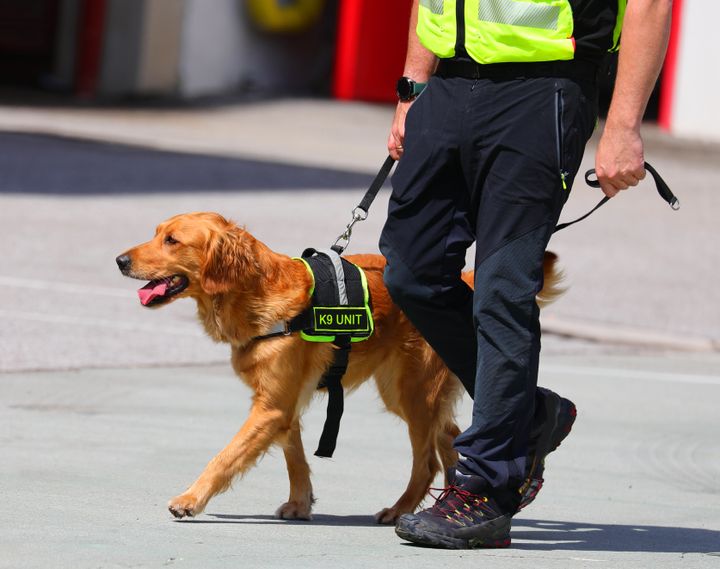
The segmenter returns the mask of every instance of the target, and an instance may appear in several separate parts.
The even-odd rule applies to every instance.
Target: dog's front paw
[[[311,504],[304,504],[294,501],[290,501],[283,504],[276,510],[275,515],[277,518],[289,520],[312,520],[311,509]]]
[[[175,518],[192,517],[201,513],[204,507],[194,495],[189,493],[185,493],[172,499],[168,504],[168,508],[170,512]]]
[[[388,524],[386,525],[394,524],[402,513],[407,513],[399,511],[395,506],[390,508],[385,508],[374,515],[375,521],[379,524]]]

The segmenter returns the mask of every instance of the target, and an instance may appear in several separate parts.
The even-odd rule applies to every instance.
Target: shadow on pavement
[[[369,186],[373,176],[365,173],[209,155],[162,151],[148,148],[37,134],[0,132],[0,170],[3,174],[0,184],[0,194],[100,195],[121,194],[151,194],[155,193],[295,189],[356,189]]]
[[[513,539],[512,547],[516,549],[537,550],[561,550],[676,553],[708,553],[720,551],[720,531],[706,529],[639,525],[605,524],[596,524],[576,522],[517,519],[514,523],[511,535]],[[533,543],[518,543],[517,540],[529,540]]]
[[[194,523],[217,524],[227,523],[246,524],[286,524],[316,526],[378,527],[390,527],[376,523],[373,516],[350,515],[346,516],[317,514],[313,514],[313,519],[309,521],[305,520],[283,520],[271,515],[210,514],[205,515],[214,519],[209,520],[207,519],[190,519],[174,520],[178,523]]]
[[[690,553],[720,554],[720,532],[708,529],[616,524],[596,524],[576,522],[518,519],[514,523],[511,535],[513,540],[512,548],[520,550],[549,551],[601,551],[624,552]],[[271,515],[207,514],[211,519],[191,519],[177,520],[177,523],[213,524],[224,523],[249,524],[285,524],[313,526],[390,527],[377,524],[372,516],[349,515],[344,516],[317,514],[312,521],[280,520]],[[414,544],[403,543],[412,547],[422,547]]]

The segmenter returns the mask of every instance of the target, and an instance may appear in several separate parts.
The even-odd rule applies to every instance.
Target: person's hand
[[[390,156],[395,160],[399,160],[403,153],[403,148],[405,133],[405,119],[408,111],[413,102],[414,101],[399,101],[397,105],[387,145]]]
[[[646,175],[644,166],[643,143],[638,130],[633,128],[617,128],[606,125],[596,153],[595,168],[597,177],[605,196],[612,197],[631,186],[636,186]]]

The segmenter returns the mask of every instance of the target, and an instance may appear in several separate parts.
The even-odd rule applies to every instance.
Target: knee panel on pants
[[[542,226],[506,244],[488,257],[476,268],[475,281],[474,310],[478,331],[503,353],[510,354],[527,350],[529,339],[537,332],[539,311],[535,298],[542,287],[543,279],[542,263],[547,239],[547,226]]]

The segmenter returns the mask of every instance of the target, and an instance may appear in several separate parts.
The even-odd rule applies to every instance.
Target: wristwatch
[[[404,76],[397,80],[396,89],[396,93],[400,101],[408,101],[412,100],[420,94],[425,87],[427,83],[420,83]]]

